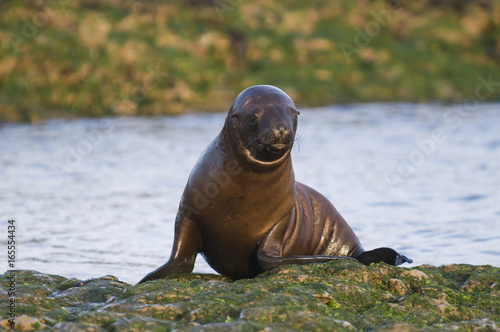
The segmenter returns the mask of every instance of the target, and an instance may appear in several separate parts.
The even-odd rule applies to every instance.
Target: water
[[[16,219],[17,268],[37,270],[81,279],[112,274],[125,281],[134,283],[168,259],[173,239],[173,222],[181,195],[190,172],[200,154],[222,128],[225,113],[174,117],[57,120],[38,125],[6,125],[0,128],[0,223],[5,235],[8,219]],[[292,154],[296,178],[321,192],[330,199],[355,231],[366,249],[382,246],[390,246],[414,259],[414,265],[459,263],[500,265],[500,130],[500,104],[487,104],[467,109],[467,113],[457,113],[458,107],[410,104],[361,104],[302,110],[299,118],[298,141]],[[196,272],[213,272],[200,256],[195,267]],[[0,246],[6,251],[6,235],[0,239]],[[2,257],[0,270],[9,268]]]

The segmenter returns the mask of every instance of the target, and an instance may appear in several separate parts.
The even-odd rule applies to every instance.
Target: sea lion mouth
[[[240,144],[243,145],[243,153],[248,159],[254,163],[264,165],[271,165],[280,163],[287,158],[291,149],[293,144],[293,139],[291,143],[286,142],[282,142],[266,143],[256,139],[246,144],[241,141],[241,137],[239,140]]]
[[[291,148],[291,143],[287,141],[285,142],[281,141],[275,142],[267,142],[257,141],[253,148],[250,151],[253,157],[257,160],[263,162],[273,162],[278,160],[282,158]]]
[[[283,150],[291,148],[291,143],[293,143],[294,137],[293,132],[289,131],[286,133],[281,133],[277,134],[269,130],[265,130],[256,137],[256,147],[260,149],[262,153],[266,151],[271,152],[284,152]]]
[[[272,144],[263,144],[264,149],[261,152],[258,157],[264,161],[271,161],[282,156],[283,155],[290,149],[290,145],[289,144],[281,143],[274,143]]]
[[[271,150],[280,151],[288,147],[287,146],[287,145],[283,143],[276,143],[272,144],[268,146],[268,150]],[[272,149],[269,149],[270,148]]]

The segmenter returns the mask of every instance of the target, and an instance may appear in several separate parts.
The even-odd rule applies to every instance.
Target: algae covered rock
[[[83,281],[32,271],[16,271],[16,328],[26,330],[93,331],[260,331],[269,330],[352,331],[363,330],[394,331],[439,331],[444,330],[473,331],[498,331],[500,327],[500,268],[490,266],[450,265],[440,267],[426,266],[403,268],[380,264],[365,266],[355,262],[339,260],[321,264],[291,265],[278,267],[255,278],[233,281],[220,275],[202,274],[186,274],[137,285],[130,285],[110,276]],[[0,277],[0,293],[7,295],[10,271]],[[0,324],[5,329],[9,328],[7,311],[3,309]],[[3,295],[0,304],[4,309],[11,299]]]

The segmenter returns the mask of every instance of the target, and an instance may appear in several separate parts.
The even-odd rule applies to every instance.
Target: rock
[[[48,327],[46,326],[48,325],[43,324],[39,319],[34,317],[30,317],[26,315],[23,315],[19,317],[16,317],[15,324],[15,328],[24,331],[35,331],[42,330]],[[7,319],[0,321],[0,326],[1,326],[7,330],[9,330],[11,325]]]
[[[333,298],[329,293],[325,292],[321,293],[323,294],[313,294],[314,297],[318,299],[322,302],[326,304],[327,303],[333,300]]]
[[[82,281],[33,271],[16,271],[16,328],[26,330],[87,331],[147,331],[151,330],[214,331],[332,330],[341,331],[365,330],[384,331],[440,331],[444,330],[497,331],[500,320],[500,268],[490,266],[450,265],[441,267],[421,266],[409,269],[381,264],[365,266],[355,262],[338,260],[326,263],[281,266],[251,279],[232,281],[220,275],[202,274],[187,274],[138,285],[130,285],[110,276]],[[7,273],[0,276],[0,294],[6,295],[9,282]],[[1,328],[8,329],[8,313],[4,309],[0,314]],[[8,296],[1,296],[0,307],[6,307],[10,302]]]
[[[424,278],[428,278],[428,277],[424,272],[417,270],[414,269],[405,271],[402,273],[401,274],[405,276],[411,276],[418,279],[418,280],[422,280]]]
[[[400,280],[395,278],[391,278],[390,280],[389,278],[388,284],[389,290],[396,293],[400,295],[405,295],[407,292],[407,288],[405,284]]]
[[[60,322],[55,325],[52,330],[54,331],[69,332],[82,332],[80,331],[88,332],[92,332],[107,331],[103,328],[98,326],[86,324],[71,322]]]

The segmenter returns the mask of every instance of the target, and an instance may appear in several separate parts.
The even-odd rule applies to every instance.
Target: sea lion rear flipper
[[[201,248],[201,237],[198,228],[195,223],[185,216],[179,211],[176,219],[174,241],[171,256],[168,262],[154,271],[145,276],[139,283],[163,278],[169,275],[192,272],[197,254]]]
[[[321,262],[325,262],[337,259],[348,259],[358,261],[352,257],[340,256],[318,255],[312,255],[308,256],[304,255],[298,255],[286,257],[282,257],[282,246],[283,240],[288,224],[288,216],[287,216],[281,220],[268,232],[258,246],[257,255],[258,263],[261,269],[265,271],[269,270],[277,266],[285,264],[303,264]]]
[[[406,262],[409,263],[413,263],[412,259],[400,254],[394,250],[390,248],[379,248],[369,251],[365,251],[356,257],[359,261],[365,265],[369,265],[372,263],[376,263],[385,262],[385,263],[397,266]]]

